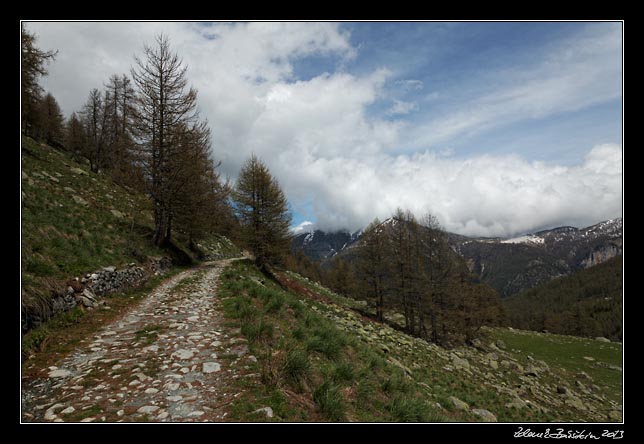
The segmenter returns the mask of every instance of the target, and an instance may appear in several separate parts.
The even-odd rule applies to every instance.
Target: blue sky
[[[622,215],[622,24],[618,22],[560,22],[192,23],[27,23],[27,28],[36,32],[43,49],[58,49],[59,55],[42,85],[56,97],[67,115],[81,107],[91,88],[100,87],[112,73],[128,72],[134,55],[160,31],[168,34],[175,49],[188,65],[188,78],[199,91],[199,105],[213,132],[213,156],[222,162],[222,172],[234,180],[241,164],[252,151],[261,157],[279,180],[293,209],[295,229],[360,229],[376,217],[384,219],[399,206],[420,214],[433,212],[447,230],[472,235],[508,236],[560,225],[582,226]]]

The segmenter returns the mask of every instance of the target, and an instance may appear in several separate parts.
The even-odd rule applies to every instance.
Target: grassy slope
[[[248,389],[245,396],[231,408],[232,419],[242,421],[266,419],[253,411],[268,405],[273,407],[276,421],[354,421],[377,422],[421,421],[428,422],[480,420],[470,409],[488,409],[502,422],[550,422],[561,421],[604,422],[621,401],[621,371],[605,367],[605,363],[621,367],[621,344],[504,329],[487,329],[480,345],[483,351],[468,347],[447,351],[365,318],[349,308],[360,305],[292,273],[283,275],[291,290],[285,291],[259,273],[249,263],[238,263],[224,273],[220,292],[232,326],[238,326],[249,340],[251,351],[258,359],[255,370],[261,375],[262,386],[245,386],[240,380],[240,388]],[[523,375],[515,366],[526,368],[537,360],[544,360],[550,370],[539,372],[537,377]],[[583,406],[567,404],[568,398],[556,390],[564,385]],[[449,399],[452,395],[468,403],[470,410],[458,410]],[[470,370],[458,369],[454,360],[467,359]],[[520,408],[509,406],[518,397],[526,403]],[[500,350],[493,344],[500,338],[508,347]],[[507,363],[493,368],[490,360]]]
[[[150,201],[142,194],[115,184],[105,175],[92,173],[86,165],[76,163],[66,154],[25,137],[23,141],[22,162],[22,246],[22,277],[23,289],[36,291],[43,286],[43,278],[67,279],[111,265],[118,266],[133,262],[144,262],[147,257],[169,255],[167,251],[154,247],[150,241],[153,225]],[[209,239],[204,245],[217,246],[219,239]],[[230,245],[224,240],[218,243],[229,253]],[[178,235],[178,247],[186,251]]]
[[[22,300],[24,304],[35,306],[50,297],[50,290],[64,288],[64,282],[74,277],[79,277],[107,266],[119,267],[132,262],[145,263],[149,257],[175,255],[178,250],[185,255],[191,254],[181,243],[181,236],[176,234],[177,244],[173,252],[154,247],[151,241],[153,224],[150,200],[145,195],[113,183],[106,175],[92,173],[86,165],[75,162],[65,153],[23,136],[21,161],[22,171],[21,239],[21,272]],[[77,322],[84,313],[78,308],[61,317],[58,322],[48,323],[23,337],[23,352],[27,355],[38,348],[47,337],[69,324]],[[239,256],[240,252],[228,239],[213,234],[211,238],[203,240],[200,247],[207,255],[217,257]]]

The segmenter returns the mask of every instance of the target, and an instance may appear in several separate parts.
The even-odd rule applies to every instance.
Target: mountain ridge
[[[577,270],[590,267],[622,254],[623,246],[623,217],[616,217],[582,228],[567,226],[561,226],[508,238],[499,238],[471,237],[447,232],[449,241],[453,249],[466,260],[470,272],[478,276],[481,282],[487,283],[496,289],[503,298],[528,289],[560,276],[568,275]],[[292,250],[300,250],[311,259],[324,265],[331,259],[336,257],[351,259],[350,251],[359,241],[362,230],[350,233],[347,229],[328,233],[321,230],[295,235],[292,242]],[[391,222],[391,218],[380,223],[384,225]]]

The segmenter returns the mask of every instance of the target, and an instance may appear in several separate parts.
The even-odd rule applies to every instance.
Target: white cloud
[[[292,228],[292,231],[294,235],[300,234],[304,232],[312,232],[314,228],[314,223],[310,221],[304,221]]]
[[[374,217],[387,218],[399,205],[420,214],[431,210],[448,230],[471,235],[511,235],[558,224],[586,225],[621,214],[621,146],[610,144],[593,147],[580,165],[571,168],[528,161],[516,156],[480,156],[467,159],[455,158],[453,150],[431,151],[445,146],[453,135],[480,131],[484,128],[528,116],[537,117],[572,110],[615,96],[613,67],[593,66],[616,48],[613,39],[605,37],[593,46],[590,38],[559,52],[522,82],[516,82],[517,73],[511,73],[503,84],[505,89],[476,97],[471,103],[415,128],[400,118],[393,122],[367,114],[368,107],[387,95],[383,91],[394,74],[385,68],[357,76],[341,68],[299,81],[294,75],[294,60],[312,55],[325,55],[337,60],[339,66],[357,55],[346,34],[334,23],[226,23],[208,24],[170,23],[31,23],[26,26],[38,34],[41,49],[60,49],[58,58],[49,68],[51,75],[43,79],[44,87],[52,92],[67,114],[80,108],[91,88],[100,87],[112,73],[129,72],[134,53],[140,54],[144,42],[153,43],[155,34],[163,30],[170,37],[172,46],[189,66],[188,79],[199,90],[199,104],[212,129],[214,157],[223,162],[223,172],[235,177],[242,163],[252,151],[263,159],[277,178],[294,208],[305,208],[320,229],[357,229],[366,226]],[[416,109],[413,103],[396,101],[389,112],[402,116]],[[415,154],[390,155],[410,140],[424,148]],[[423,88],[421,80],[394,81],[411,91]],[[306,220],[293,229],[297,232],[310,229],[312,222]],[[435,99],[441,95],[436,91],[427,97]]]
[[[453,159],[427,152],[394,157],[382,156],[362,159],[338,158],[311,162],[297,170],[295,181],[301,187],[316,193],[317,225],[321,228],[348,228],[352,230],[366,226],[374,217],[387,218],[398,206],[410,209],[419,216],[428,211],[436,215],[447,230],[467,235],[488,236],[508,236],[541,228],[565,224],[584,226],[620,215],[622,210],[622,153],[620,145],[601,145],[591,149],[582,164],[574,167],[564,167],[536,162],[528,162],[515,155],[503,156],[480,156],[468,159]]]
[[[395,81],[395,84],[400,85],[404,88],[405,91],[419,90],[424,88],[424,84],[421,80],[413,79],[403,79]]]
[[[418,109],[418,105],[412,102],[407,102],[399,100],[394,100],[394,103],[386,113],[387,115],[391,116],[402,115],[406,115]]]

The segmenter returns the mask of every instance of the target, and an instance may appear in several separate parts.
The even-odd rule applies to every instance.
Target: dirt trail
[[[22,384],[22,420],[26,422],[130,422],[149,421],[182,422],[225,421],[224,407],[238,394],[230,393],[229,384],[231,378],[251,376],[243,373],[247,363],[255,358],[249,355],[245,340],[239,337],[239,332],[224,328],[220,300],[216,297],[218,277],[222,271],[232,260],[222,260],[180,273],[155,289],[139,304],[118,320],[103,328],[55,367],[50,367],[45,378]],[[230,359],[220,360],[220,356],[225,353]]]

